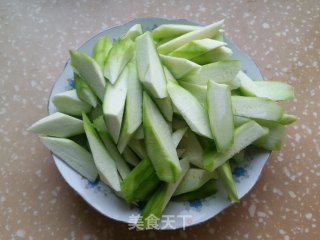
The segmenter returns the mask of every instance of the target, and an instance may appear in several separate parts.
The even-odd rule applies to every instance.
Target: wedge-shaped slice
[[[73,141],[65,138],[45,137],[40,137],[42,142],[53,154],[57,156],[80,174],[89,180],[89,181],[94,182],[98,176],[98,172],[93,159],[92,155],[84,148],[79,145]]]
[[[99,64],[102,70],[103,70],[109,53],[112,47],[112,42],[108,36],[104,35],[100,37],[99,38],[96,42],[93,48],[92,58]]]
[[[167,182],[172,183],[176,182],[179,177],[181,173],[181,169],[175,147],[174,146],[172,137],[171,132],[165,120],[149,96],[144,92],[143,101],[143,119],[145,138],[145,144],[147,153],[158,176],[160,180]]]
[[[28,131],[44,135],[52,136],[57,137],[70,137],[76,135],[78,135],[84,132],[82,120],[73,117],[59,112],[56,112],[39,120],[33,124],[28,128]]]
[[[234,142],[226,153],[217,153],[216,150],[208,150],[204,153],[203,158],[204,164],[204,168],[208,170],[208,171],[212,171],[216,169],[243,149],[251,144],[256,140],[269,132],[254,121],[249,121],[236,129],[234,135]]]
[[[156,189],[160,183],[160,181],[149,159],[145,158],[132,170],[128,176],[121,184],[121,190],[125,199],[128,203],[139,201],[145,201]]]
[[[202,85],[196,84],[180,81],[180,85],[187,90],[193,95],[194,95],[201,104],[206,105],[207,103],[207,87],[206,85]]]
[[[287,125],[293,123],[297,120],[297,117],[294,115],[292,115],[284,113],[280,120],[279,119],[279,123],[281,123],[283,125]]]
[[[273,81],[270,80],[266,81],[254,81],[257,86],[259,87],[260,97],[266,97],[272,100],[277,101],[286,100],[290,100],[294,98],[294,88],[288,84],[283,82],[277,81]]]
[[[212,81],[208,81],[208,87],[207,102],[209,119],[212,135],[215,141],[218,152],[225,152],[229,149],[233,142],[234,134],[233,112],[232,107],[231,98],[231,94],[230,90],[228,86],[223,84],[219,84]]]
[[[142,87],[137,75],[136,64],[133,62],[128,63],[127,87],[127,94],[125,108],[124,116],[124,120],[122,125],[121,132],[117,146],[121,154],[125,148],[130,140],[133,136],[135,132],[142,123]]]
[[[133,166],[137,166],[139,164],[140,160],[133,152],[128,146],[123,152],[123,156],[127,163],[131,164]]]
[[[184,77],[181,81],[184,81],[195,84],[206,85],[209,80],[215,81],[215,82],[229,85],[233,89],[238,88],[240,84],[236,77],[240,69],[240,61],[236,60],[223,60],[225,61],[215,62],[210,64],[204,65],[196,71],[194,71]]]
[[[182,155],[181,157],[184,159],[186,159],[191,163],[196,166],[200,168],[203,168],[203,155],[204,151],[199,141],[194,133],[190,130],[188,130],[186,134],[186,137],[182,139],[180,144],[178,145],[182,147],[181,148],[185,149],[185,151]]]
[[[178,37],[184,34],[188,33],[192,31],[201,29],[203,27],[199,26],[186,25],[178,24],[162,24],[151,32],[153,39],[157,41],[161,41],[165,39],[169,39]]]
[[[91,88],[101,101],[103,98],[105,90],[106,82],[103,76],[103,74],[99,65],[96,61],[84,53],[79,51],[70,50],[71,64],[77,74],[79,74],[86,82]]]
[[[175,50],[169,54],[171,56],[188,59],[189,60],[208,52],[219,47],[226,45],[226,43],[218,41],[211,39],[206,38],[204,39],[203,39],[191,41],[183,45]]]
[[[77,116],[81,116],[82,112],[88,113],[91,109],[91,105],[81,100],[77,95],[76,90],[72,89],[74,90],[71,90],[56,94],[53,98],[52,101],[58,111],[69,115]]]
[[[252,97],[236,96],[232,96],[231,99],[232,99],[232,103],[234,115],[250,118],[277,121],[279,121],[282,117],[284,109],[281,107],[275,102],[269,99],[265,98]]]
[[[219,178],[222,182],[225,190],[228,196],[229,201],[234,202],[239,202],[239,200],[235,186],[232,175],[232,172],[230,166],[229,161],[226,161],[226,162],[216,169],[217,174]]]
[[[139,78],[145,87],[153,97],[158,98],[165,98],[167,95],[166,84],[166,80],[161,62],[153,42],[150,32],[146,32],[136,38],[136,57],[138,73]]]
[[[125,38],[121,38],[114,43],[113,46],[110,51],[107,58],[104,70],[104,76],[113,84],[115,83],[121,74],[121,73],[129,61],[130,61],[134,54],[134,50],[135,46],[134,42],[128,37],[123,37]]]
[[[128,36],[133,42],[139,35],[143,34],[143,32],[142,25],[140,24],[136,24],[134,25],[130,28],[125,36]]]
[[[209,180],[209,181],[199,188],[191,192],[189,192],[175,196],[171,199],[173,201],[180,202],[196,200],[203,199],[210,196],[214,194],[218,191],[216,184],[216,180]]]
[[[174,196],[193,191],[200,188],[201,187],[208,181],[213,178],[217,178],[217,176],[216,172],[209,172],[209,171],[197,168],[190,168],[180,183],[173,195],[175,195]]]
[[[110,134],[112,137],[115,143],[117,143],[119,138],[123,117],[123,113],[124,111],[127,92],[127,88],[128,68],[125,68],[121,74],[117,82],[113,85],[109,83],[107,86],[106,91],[104,98],[103,105],[103,112],[105,121]]]
[[[169,71],[173,74],[174,78],[179,79],[181,78],[192,71],[196,70],[196,69],[200,68],[200,65],[197,64],[184,58],[170,56],[164,55],[160,55],[161,60],[163,64],[167,67]]]
[[[98,171],[101,181],[108,185],[110,187],[117,192],[121,191],[120,190],[120,181],[116,165],[114,160],[108,152],[100,138],[86,114],[83,114],[82,118],[83,118],[84,127],[85,131],[90,147],[96,167],[97,167]]]
[[[263,121],[258,123],[263,126],[269,128],[269,132],[267,135],[263,136],[254,142],[253,145],[256,146],[260,147],[264,149],[272,151],[275,150],[280,150],[281,148],[281,141],[283,136],[285,132],[285,127],[279,123],[270,121]]]
[[[74,74],[75,88],[78,96],[82,101],[86,102],[92,106],[92,107],[96,107],[98,103],[97,97],[88,85],[78,74]]]
[[[241,83],[240,89],[243,94],[247,96],[249,96],[264,97],[275,101],[286,100],[292,99],[294,96],[294,92],[293,87],[285,83],[277,81],[252,81],[244,72],[240,71],[237,77],[240,79]]]
[[[200,135],[210,138],[212,138],[207,111],[204,108],[194,96],[186,90],[180,86],[169,81],[168,86],[168,91],[174,106],[175,106],[181,115],[188,124],[192,130]]]
[[[217,22],[201,28],[182,35],[167,42],[163,44],[158,47],[158,52],[162,54],[167,54],[171,52],[185,44],[191,41],[206,38],[210,38],[214,36],[219,30],[223,24],[224,20]]]
[[[179,144],[185,133],[187,132],[188,128],[186,127],[184,128],[179,129],[172,133],[172,137],[174,146],[176,149]]]
[[[161,99],[157,98],[155,98],[153,99],[156,104],[158,107],[160,111],[163,115],[167,121],[171,122],[173,117],[173,108],[171,100],[169,96],[166,97]]]
[[[137,224],[137,228],[141,230],[142,229],[150,229],[154,227],[150,225],[148,225],[148,220],[151,216],[152,217],[160,218],[161,214],[167,205],[176,189],[179,184],[188,170],[189,168],[189,162],[186,160],[182,160],[180,161],[181,165],[181,173],[179,177],[175,183],[161,183],[161,184],[153,194],[147,203],[142,212],[140,216],[139,223],[143,222],[143,226]]]
[[[110,155],[114,160],[118,171],[122,180],[126,178],[129,175],[130,171],[130,167],[119,152],[116,145],[115,145],[110,136],[107,132],[102,132],[104,131],[98,132],[98,133],[101,139],[104,144],[106,149]]]
[[[224,60],[228,58],[233,53],[231,49],[227,47],[224,46],[217,48],[203,54],[192,59],[190,60],[198,64],[202,65],[209,64],[215,62]]]

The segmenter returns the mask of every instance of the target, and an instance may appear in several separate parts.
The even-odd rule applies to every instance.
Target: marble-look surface
[[[15,0],[9,1],[0,0],[0,152],[1,156],[0,175],[0,239],[150,239],[281,239],[285,240],[300,239],[312,240],[319,239],[320,215],[320,115],[320,71],[320,4],[318,0],[296,1],[247,0],[231,1],[139,1],[19,1]],[[203,224],[185,230],[158,232],[154,231],[142,232],[129,231],[127,225],[105,218],[90,207],[65,183],[56,168],[49,153],[41,143],[36,135],[27,133],[25,129],[32,123],[47,114],[47,100],[50,89],[55,79],[61,71],[68,57],[68,49],[79,47],[86,39],[104,29],[127,22],[132,19],[146,16],[154,16],[172,18],[183,18],[202,23],[209,23],[224,18],[227,35],[253,58],[267,79],[279,79],[296,87],[296,98],[292,101],[283,104],[288,111],[298,116],[298,121],[287,129],[287,134],[283,141],[283,150],[273,153],[258,182],[252,191],[237,204],[229,208],[215,218]]]

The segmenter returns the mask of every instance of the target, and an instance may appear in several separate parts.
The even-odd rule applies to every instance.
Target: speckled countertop
[[[296,1],[256,1],[252,0],[226,1],[139,1],[15,1],[2,1],[0,3],[0,157],[0,239],[145,239],[149,238],[156,239],[281,239],[285,240],[300,239],[312,240],[319,239],[320,233],[320,100],[320,16],[320,4],[318,0]],[[62,70],[68,56],[68,48],[78,48],[86,39],[104,29],[127,22],[132,19],[146,16],[155,16],[171,18],[184,18],[202,23],[210,23],[224,17],[226,34],[253,58],[267,79],[280,79],[295,86],[296,92],[296,99],[284,104],[288,111],[298,116],[298,121],[287,129],[287,134],[283,141],[283,150],[272,154],[258,182],[252,191],[237,204],[232,206],[210,221],[186,230],[158,232],[154,231],[144,232],[129,231],[127,225],[113,221],[101,215],[84,202],[64,181],[55,166],[49,153],[40,142],[37,136],[24,131],[31,123],[47,114],[47,100],[50,89],[55,79]]]

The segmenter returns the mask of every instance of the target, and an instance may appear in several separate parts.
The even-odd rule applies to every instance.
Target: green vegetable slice
[[[190,168],[180,183],[173,195],[175,196],[178,195],[194,191],[200,188],[208,181],[213,178],[217,178],[217,176],[216,172],[209,172],[209,171],[197,168]]]
[[[178,37],[184,34],[188,33],[192,31],[201,29],[203,27],[197,26],[188,25],[176,24],[162,24],[151,32],[151,34],[154,40],[159,41],[161,41],[165,39],[170,39]]]
[[[268,121],[262,121],[264,122],[259,122],[262,126],[266,127],[269,129],[269,133],[267,135],[263,136],[254,142],[253,145],[256,146],[260,147],[264,149],[272,151],[273,150],[280,150],[281,148],[281,140],[285,132],[285,127],[281,124],[276,122]]]
[[[243,94],[247,96],[251,96],[262,97],[270,99],[274,101],[287,100],[292,99],[294,96],[294,92],[293,87],[285,83],[277,81],[252,81],[244,72],[240,71],[238,75],[239,80],[240,78],[241,84],[240,89]]]
[[[79,74],[90,87],[102,102],[105,90],[106,82],[103,76],[103,74],[99,65],[96,61],[84,53],[80,51],[70,50],[71,65],[76,73]]]
[[[228,58],[233,53],[231,49],[227,47],[223,46],[218,48],[217,48],[207,52],[201,55],[191,59],[191,61],[201,65],[204,65],[219,61],[222,61]]]
[[[203,156],[204,166],[208,171],[212,171],[216,169],[236,154],[262,136],[268,133],[268,130],[264,129],[260,125],[253,121],[249,121],[236,129],[234,135],[234,142],[226,153],[217,153],[216,150],[212,150],[210,149],[205,152]]]
[[[112,158],[113,159],[114,159],[117,169],[120,175],[121,179],[125,179],[129,174],[130,173],[130,169],[128,165],[119,152],[116,146],[112,140],[110,136],[107,132],[103,132],[103,131],[98,133],[106,149]]]
[[[226,45],[226,43],[219,41],[218,41],[211,39],[207,38],[203,39],[191,41],[183,45],[175,50],[168,55],[172,56],[187,59],[189,60],[194,58],[219,47]]]
[[[194,96],[186,90],[178,85],[168,81],[168,91],[174,105],[192,130],[197,133],[208,138],[212,138],[207,111],[204,108]]]
[[[156,98],[164,98],[168,95],[166,88],[166,78],[164,74],[163,68],[157,52],[151,36],[150,32],[146,32],[136,38],[136,59],[137,63],[138,75],[140,80],[151,95]]]
[[[171,183],[176,182],[181,173],[181,169],[175,147],[174,146],[173,141],[170,130],[168,126],[163,117],[149,96],[144,92],[143,101],[143,117],[145,140],[145,145],[147,153],[160,180]]]
[[[96,95],[94,93],[88,85],[79,75],[75,73],[74,75],[75,87],[78,96],[82,101],[86,102],[92,106],[95,107],[97,106],[98,102]]]
[[[129,37],[133,42],[136,38],[137,37],[143,34],[143,32],[142,25],[140,24],[136,24],[134,25],[130,28],[125,36]]]
[[[202,85],[196,84],[180,81],[180,85],[187,90],[193,95],[195,96],[200,103],[204,106],[208,105],[207,104],[207,87],[206,85]]]
[[[163,44],[158,47],[158,52],[161,54],[167,54],[171,52],[185,44],[191,41],[206,38],[210,38],[214,36],[219,30],[223,24],[224,20],[217,22],[201,28],[182,35],[167,42]]]
[[[154,191],[160,183],[160,181],[149,159],[145,158],[136,166],[124,180],[121,184],[121,189],[123,196],[126,201],[130,203],[138,201],[143,201],[147,199]]]
[[[127,88],[128,68],[125,68],[121,74],[118,81],[113,85],[109,83],[107,86],[106,91],[104,98],[103,105],[103,111],[104,117],[107,127],[107,128],[115,143],[117,143],[119,138],[122,123],[123,119],[123,113],[124,111],[127,92]]]
[[[189,82],[190,83],[203,85],[207,85],[209,80],[214,81],[217,83],[225,84],[229,85],[232,89],[238,88],[240,86],[240,82],[236,77],[240,69],[240,61],[236,60],[225,60],[223,61],[215,62],[210,64],[204,65],[197,70],[192,72],[184,77],[181,81]]]
[[[93,159],[92,155],[84,148],[80,146],[80,145],[69,139],[64,138],[46,137],[42,136],[40,138],[42,142],[53,154],[57,156],[75,170],[90,181],[94,182],[98,176],[98,172]]]
[[[117,192],[121,191],[120,190],[120,181],[116,165],[114,160],[108,152],[100,138],[86,114],[82,115],[84,126],[85,132],[87,137],[96,167],[97,167],[98,171],[101,181],[108,185],[110,187]]]
[[[120,135],[119,140],[117,145],[121,154],[125,148],[130,140],[133,136],[135,132],[142,123],[142,89],[141,84],[139,81],[136,68],[136,65],[133,61],[128,64],[127,87],[127,94],[125,107],[124,118]]]
[[[239,202],[239,200],[235,186],[232,175],[232,172],[230,166],[229,161],[226,161],[226,162],[216,169],[217,174],[219,178],[222,182],[225,190],[228,196],[229,201],[234,202]]]
[[[216,180],[212,180],[214,179],[210,180],[204,184],[199,188],[191,192],[184,193],[176,196],[173,196],[171,200],[175,202],[183,202],[196,200],[201,199],[203,199],[212,195],[216,193],[218,190],[216,183]]]
[[[56,112],[39,120],[33,124],[28,128],[28,131],[40,134],[45,135],[56,137],[60,137],[65,138],[84,133],[83,125],[82,120],[73,117],[59,112]]]
[[[252,97],[236,96],[232,96],[231,99],[232,99],[232,103],[234,115],[239,116],[256,119],[269,120],[274,121],[278,121],[282,118],[283,114],[284,111],[282,107],[280,106],[275,102],[269,99],[265,98]]]
[[[280,120],[279,119],[279,123],[284,124],[282,125],[286,125],[294,123],[297,119],[298,118],[294,115],[292,115],[284,113]]]
[[[99,37],[94,46],[92,56],[95,61],[99,64],[102,70],[103,70],[109,53],[112,47],[112,42],[108,36],[104,35],[100,37]]]
[[[181,202],[190,201],[194,200],[203,199],[210,196],[214,194],[218,191],[216,184],[216,180],[209,180],[209,181],[199,188],[191,192],[189,192],[175,196],[173,196],[171,200],[177,202]]]
[[[169,71],[173,74],[174,78],[179,79],[183,77],[193,71],[201,67],[197,64],[193,62],[183,58],[176,57],[164,55],[160,55],[161,62],[167,67]]]
[[[113,84],[115,84],[117,80],[120,76],[123,70],[127,64],[132,58],[134,54],[134,50],[135,46],[134,42],[128,37],[123,37],[125,38],[121,38],[115,42],[108,55],[104,69],[104,76]]]
[[[187,160],[182,160],[180,161],[181,165],[181,173],[176,182],[174,183],[161,183],[161,184],[157,189],[157,190],[151,197],[144,208],[142,212],[138,221],[143,223],[141,227],[140,223],[137,227],[139,229],[149,229],[153,227],[154,226],[148,226],[148,219],[150,216],[154,217],[159,218],[162,212],[168,203],[174,192],[188,170],[189,168],[189,164]]]
[[[52,101],[58,111],[69,115],[76,116],[81,116],[82,112],[88,113],[91,109],[91,105],[87,103],[82,101],[77,95],[76,90],[70,90],[68,91],[62,92],[55,95],[52,99]]]
[[[208,85],[207,102],[210,126],[213,138],[215,142],[218,152],[227,152],[230,147],[233,143],[234,133],[234,128],[232,107],[231,98],[231,94],[230,90],[228,86],[223,84],[219,84],[209,80]]]
[[[194,133],[190,130],[188,130],[184,137],[179,145],[180,146],[185,149],[185,151],[182,155],[181,157],[184,159],[186,159],[191,163],[196,166],[200,168],[203,168],[203,155],[204,151],[198,139]]]

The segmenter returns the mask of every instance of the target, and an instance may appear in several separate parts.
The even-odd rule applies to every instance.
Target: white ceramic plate
[[[58,169],[68,184],[77,192],[94,208],[107,217],[130,224],[135,223],[141,210],[139,208],[127,205],[123,200],[119,198],[104,184],[100,182],[92,183],[82,177],[57,157],[52,155]],[[228,200],[226,194],[218,183],[219,192],[213,196],[197,201],[186,202],[180,203],[170,202],[166,208],[159,222],[159,229],[174,229],[186,227],[203,222],[215,216],[231,204]],[[233,169],[233,174],[239,198],[243,197],[254,185],[258,179],[262,169],[268,158],[270,153],[266,151],[258,151],[256,150],[249,153],[245,162]],[[125,34],[130,27],[138,23],[142,24],[144,30],[150,30],[162,24],[187,24],[200,25],[186,20],[172,20],[157,18],[144,18],[131,21],[129,23],[106,30],[93,37],[83,44],[79,49],[84,52],[91,55],[94,44],[99,37],[103,35],[107,35],[112,39],[116,39]],[[54,84],[49,98],[48,109],[50,115],[56,111],[51,98],[57,93],[73,88],[73,71],[68,60],[63,71]],[[231,58],[241,60],[241,67],[252,79],[263,79],[259,70],[253,61],[227,38],[225,40],[234,53]]]

